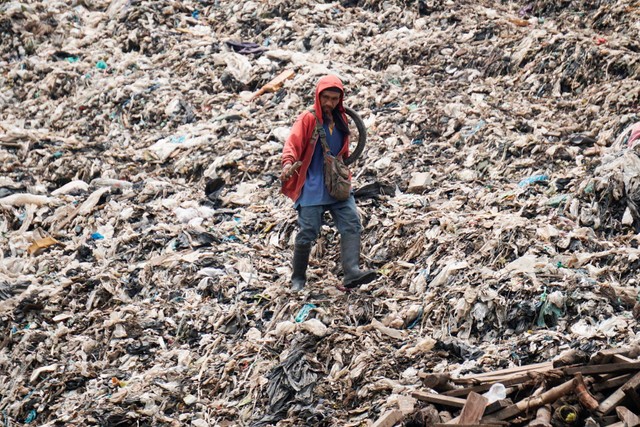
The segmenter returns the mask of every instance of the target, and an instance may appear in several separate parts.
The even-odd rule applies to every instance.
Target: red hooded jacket
[[[302,161],[302,165],[292,177],[282,185],[282,193],[287,196],[296,201],[300,195],[305,181],[307,172],[318,140],[310,141],[316,124],[316,120],[313,114],[309,111],[305,111],[299,115],[291,130],[290,134],[284,146],[282,156],[282,166],[293,163],[299,160]],[[339,103],[336,107],[342,116],[344,123],[348,123],[345,111],[343,104],[344,92],[343,84],[339,78],[331,74],[320,79],[316,87],[314,109],[319,120],[322,124],[323,119],[320,101],[320,93],[324,90],[330,88],[338,88],[341,92]],[[343,146],[339,154],[344,158],[348,157],[349,153],[349,138],[346,134],[343,141]]]

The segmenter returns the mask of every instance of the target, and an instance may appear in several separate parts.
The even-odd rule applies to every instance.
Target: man
[[[330,75],[321,78],[317,84],[313,111],[306,111],[299,115],[283,148],[281,181],[283,194],[291,198],[298,213],[298,221],[300,229],[296,237],[293,258],[292,289],[298,291],[303,289],[306,283],[306,274],[311,248],[319,233],[324,212],[329,210],[335,222],[341,237],[340,244],[345,288],[352,288],[373,281],[377,275],[374,271],[358,269],[361,246],[361,225],[352,192],[346,201],[339,201],[330,196],[324,181],[324,157],[322,145],[319,139],[311,140],[316,126],[316,120],[323,126],[326,136],[326,141],[333,156],[348,157],[349,133],[343,101],[344,92],[343,85],[338,77]]]

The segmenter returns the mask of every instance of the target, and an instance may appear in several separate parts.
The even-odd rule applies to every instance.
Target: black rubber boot
[[[350,234],[341,236],[341,253],[344,275],[344,279],[343,283],[346,288],[354,288],[360,285],[368,283],[372,281],[377,277],[377,273],[372,270],[359,270],[359,263],[361,244],[361,239],[359,234]]]
[[[292,264],[293,268],[293,271],[291,279],[292,285],[292,290],[297,291],[301,291],[304,287],[306,283],[306,274],[311,248],[311,244],[301,245],[296,244],[294,247],[293,260]]]

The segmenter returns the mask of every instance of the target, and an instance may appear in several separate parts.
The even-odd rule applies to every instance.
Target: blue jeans
[[[300,245],[313,244],[318,236],[322,223],[322,218],[325,211],[329,210],[336,224],[336,226],[341,236],[353,234],[360,234],[362,229],[353,194],[345,201],[332,203],[328,205],[310,206],[298,206],[298,222],[300,229],[295,239],[295,244]]]

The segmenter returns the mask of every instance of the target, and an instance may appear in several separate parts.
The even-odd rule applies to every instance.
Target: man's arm
[[[283,149],[282,158],[282,172],[280,177],[283,182],[288,180],[297,170],[302,165],[302,157],[304,153],[304,148],[308,141],[305,141],[306,132],[305,119],[304,121],[305,114],[303,113],[298,118],[292,127],[289,135]]]

